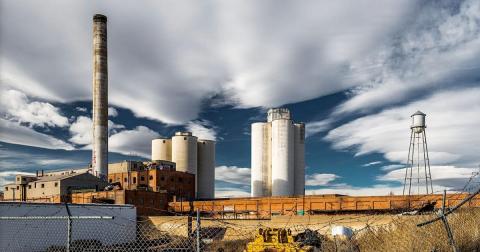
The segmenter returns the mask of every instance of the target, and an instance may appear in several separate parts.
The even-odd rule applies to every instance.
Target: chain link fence
[[[431,219],[437,216],[434,212],[420,215],[389,215],[385,214],[357,215],[287,216],[269,220],[228,220],[214,219],[204,213],[197,217],[195,213],[191,216],[163,216],[139,218],[128,223],[110,225],[114,221],[107,216],[59,217],[44,218],[34,217],[12,218],[2,217],[0,221],[0,241],[5,251],[220,251],[247,251],[247,244],[254,241],[259,229],[276,228],[290,230],[295,242],[301,250],[293,251],[451,251],[446,232],[440,221],[424,227],[417,227],[417,224]],[[457,247],[461,251],[480,251],[480,208],[463,208],[449,215],[449,222]],[[355,230],[352,235],[338,236],[331,236],[331,229],[337,226],[348,226]],[[12,234],[5,228],[13,226],[16,232]],[[109,228],[105,229],[106,224]]]

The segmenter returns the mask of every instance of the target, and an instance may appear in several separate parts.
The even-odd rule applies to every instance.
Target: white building
[[[305,136],[305,125],[302,123],[294,123],[291,119],[290,111],[285,108],[277,108],[268,110],[267,122],[252,123],[251,141],[252,139],[251,156],[251,197],[276,196],[283,196],[304,195],[305,187],[305,154],[304,150]]]

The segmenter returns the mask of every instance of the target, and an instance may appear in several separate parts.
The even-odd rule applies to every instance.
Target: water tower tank
[[[151,160],[163,160],[170,161],[172,160],[171,151],[171,140],[169,139],[165,139],[159,138],[161,139],[156,139],[152,140],[152,151]]]
[[[214,198],[215,184],[215,141],[200,139],[202,140],[198,140],[197,147],[198,152],[197,155],[198,159],[197,176],[198,187],[197,194],[197,198],[204,199],[209,199]]]
[[[412,124],[411,128],[414,129],[415,132],[418,133],[422,132],[425,128],[425,120],[426,114],[422,113],[421,111],[417,111],[411,116],[412,118]]]
[[[193,136],[191,132],[176,132],[172,139],[172,162],[176,163],[176,171],[188,172],[197,175],[197,137]]]
[[[290,196],[294,195],[294,127],[291,120],[283,119],[272,120],[272,162],[272,196]]]

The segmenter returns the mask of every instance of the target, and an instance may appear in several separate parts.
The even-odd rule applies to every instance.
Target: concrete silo
[[[305,183],[304,174],[305,159],[304,158],[304,148],[305,125],[301,123],[294,124],[289,110],[285,108],[275,108],[269,110],[267,116],[267,122],[252,123],[251,142],[251,197],[274,196],[282,196],[303,195]]]
[[[197,175],[197,137],[193,136],[191,132],[176,132],[172,139],[172,162],[176,163],[176,171],[188,172]]]
[[[294,126],[294,195],[304,195],[305,193],[305,123],[295,123]]]
[[[267,150],[264,143],[266,138],[265,131],[267,127],[267,123],[253,123],[251,126],[251,197],[260,197],[264,196],[264,177],[263,179],[264,167],[266,165],[264,156],[268,155]]]
[[[197,189],[197,198],[204,199],[209,199],[214,198],[215,186],[215,141],[199,139],[197,145],[197,159],[198,157],[197,165],[197,180],[198,184]]]
[[[274,119],[272,122],[272,169],[272,196],[289,196],[294,194],[294,128],[291,119]]]
[[[161,160],[172,161],[172,143],[171,139],[167,139],[159,138],[161,139],[156,139],[152,140],[152,151],[151,158],[153,161],[157,160]]]

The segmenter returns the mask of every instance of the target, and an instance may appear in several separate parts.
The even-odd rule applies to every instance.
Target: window
[[[36,183],[37,185],[36,181],[34,184],[34,188],[36,188]]]
[[[183,179],[182,178],[178,178],[178,182],[183,182]]]
[[[112,183],[112,179],[109,179],[109,183]]]
[[[143,181],[145,181],[145,177],[143,176],[141,176],[140,180]]]
[[[31,185],[28,185],[28,189],[31,189]]]
[[[164,141],[163,139],[163,143],[166,143],[165,139]]]
[[[22,178],[22,181],[26,181],[26,178]]]
[[[7,187],[5,187],[5,191],[8,191],[9,188]]]
[[[166,178],[162,176],[160,179],[162,181],[166,180],[164,179]]]
[[[136,184],[136,177],[133,177],[133,183]]]
[[[127,178],[124,178],[124,182],[127,182]]]
[[[144,203],[144,202],[143,198],[139,198],[141,199],[138,199],[140,205],[143,205]]]
[[[174,178],[173,177],[169,180],[172,182],[174,182]]]
[[[54,185],[56,187],[58,187],[58,182],[55,182]]]
[[[20,181],[20,179],[21,178],[17,177],[17,181]]]
[[[17,186],[16,189],[19,190],[19,186]]]
[[[42,182],[41,187],[42,188],[46,187],[45,186]]]
[[[149,178],[149,180],[153,180],[153,176],[150,175]]]
[[[184,137],[184,140],[187,140],[187,137]]]

